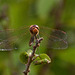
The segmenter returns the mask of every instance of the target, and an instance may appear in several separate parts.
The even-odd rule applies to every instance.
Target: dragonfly
[[[29,46],[32,45],[33,41],[34,43],[34,39],[35,35],[38,37],[40,37],[40,36],[44,38],[43,42],[41,44],[42,47],[46,46],[51,49],[66,49],[68,46],[67,40],[67,36],[66,32],[65,32],[61,30],[51,28],[44,26],[33,25],[27,26],[26,25],[20,28],[15,28],[17,29],[13,28],[13,29],[8,28],[4,29],[0,29],[0,51],[10,51],[16,49],[18,49],[18,44],[22,44],[23,42],[23,46],[25,43],[25,48],[28,44],[28,40],[31,40],[29,42]],[[33,32],[34,32],[37,34],[33,35],[34,33]],[[32,29],[33,27],[33,31]]]
[[[38,25],[31,25],[29,31],[30,29],[31,37],[29,42],[29,46],[30,46],[35,42],[33,41],[38,39],[37,36],[39,36],[39,29]]]

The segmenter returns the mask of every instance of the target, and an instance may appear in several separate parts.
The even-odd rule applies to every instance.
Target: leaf
[[[28,57],[32,54],[32,50],[28,50],[27,52],[24,52],[20,54],[20,61],[24,64],[26,64],[28,61]]]
[[[21,63],[26,64],[28,60],[28,56],[27,52],[24,52],[20,54],[20,59]]]
[[[43,64],[47,64],[45,63],[49,64],[51,61],[50,57],[46,54],[39,54],[41,55],[37,57],[33,63],[36,65]]]

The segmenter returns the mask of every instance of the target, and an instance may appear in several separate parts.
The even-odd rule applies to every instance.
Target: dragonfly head
[[[31,25],[29,29],[31,34],[33,35],[37,35],[39,32],[39,26],[37,25]]]

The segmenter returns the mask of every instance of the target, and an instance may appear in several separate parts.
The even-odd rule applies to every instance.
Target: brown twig
[[[28,63],[27,63],[25,71],[24,72],[23,71],[24,75],[28,75],[29,71],[30,72],[29,68],[33,60],[32,60],[35,55],[36,48],[40,45],[38,44],[42,42],[41,41],[44,39],[42,38],[38,38],[40,39],[36,39],[36,43],[34,47],[33,45],[33,51],[31,55],[28,59]]]

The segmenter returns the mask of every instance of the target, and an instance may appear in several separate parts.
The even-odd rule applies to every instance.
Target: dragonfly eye
[[[39,26],[38,25],[34,25],[34,27],[36,27],[39,31]]]

